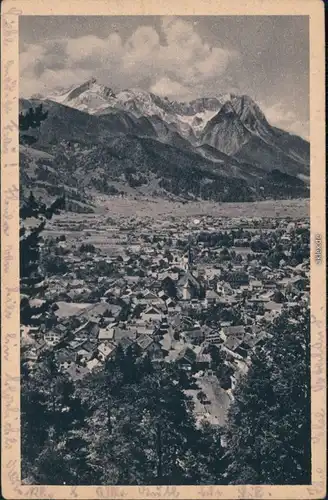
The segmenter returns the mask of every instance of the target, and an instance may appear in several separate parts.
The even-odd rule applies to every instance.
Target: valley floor
[[[202,216],[207,215],[221,217],[271,217],[275,218],[288,217],[295,219],[309,217],[310,209],[310,199],[268,200],[256,202],[232,203],[219,203],[206,201],[190,202],[185,203],[157,198],[112,197],[110,198],[100,198],[96,200],[97,205],[96,212],[100,213],[109,211],[112,216],[116,215],[122,217],[138,216],[153,217],[164,215],[181,216]]]

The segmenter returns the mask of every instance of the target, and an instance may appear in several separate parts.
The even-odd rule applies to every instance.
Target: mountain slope
[[[270,125],[259,107],[248,96],[235,96],[230,101],[226,102],[219,112],[208,122],[202,134],[201,141],[214,147],[227,154],[232,155],[236,158],[261,167],[268,172],[277,169],[291,175],[309,175],[309,144],[302,139]]]
[[[97,116],[109,116],[112,123],[112,130],[122,131],[121,124],[115,121],[115,109],[121,121],[125,112],[125,120],[136,119],[135,125],[139,130],[132,129],[138,135],[157,137],[163,142],[188,148],[189,144],[196,147],[207,144],[224,153],[255,164],[268,172],[276,168],[293,175],[309,175],[309,144],[302,139],[270,125],[258,105],[249,97],[244,95],[222,94],[215,97],[197,99],[187,103],[172,101],[141,89],[128,89],[115,94],[110,88],[100,84],[95,79],[91,80],[60,94],[51,96],[50,99]],[[132,132],[131,123],[127,126]]]
[[[68,175],[68,172],[63,170],[58,163],[58,157],[40,150],[28,146],[20,145],[20,149],[19,153],[20,157],[20,198],[23,199],[28,196],[29,192],[32,190],[36,198],[40,198],[48,204],[57,197],[65,193],[67,205],[73,212],[88,213],[93,211],[92,197],[83,188],[79,183],[77,178],[73,175]]]
[[[50,163],[62,179],[69,179],[73,186],[82,192],[90,192],[94,189],[103,192],[110,191],[113,183],[124,183],[132,187],[137,188],[148,184],[150,179],[157,179],[157,186],[160,191],[174,193],[175,195],[193,198],[201,195],[200,191],[201,183],[215,183],[211,192],[207,187],[202,193],[214,199],[244,198],[249,200],[254,198],[253,189],[242,178],[240,184],[243,189],[234,194],[235,185],[231,178],[231,168],[235,161],[224,154],[224,161],[219,164],[198,154],[188,142],[176,135],[176,146],[161,142],[157,138],[144,134],[148,126],[153,133],[151,126],[146,118],[132,119],[128,114],[116,111],[113,115],[95,116],[49,101],[44,101],[44,106],[48,111],[48,116],[38,129],[33,131],[34,141],[32,149],[47,152],[52,159]],[[45,164],[46,173],[38,173],[44,179],[52,179],[55,183],[59,179],[52,176],[47,164]],[[39,101],[21,101],[21,110],[37,105]],[[24,154],[22,154],[22,176],[24,172]],[[175,135],[169,130],[171,137]]]
[[[228,94],[219,98],[205,98],[186,103],[171,102],[144,91],[125,91],[115,95],[111,89],[92,80],[46,99],[20,100],[20,110],[23,111],[40,103],[48,110],[48,116],[39,129],[29,131],[34,156],[46,151],[50,156],[44,166],[38,161],[38,177],[27,177],[38,182],[48,182],[54,186],[56,182],[62,182],[82,193],[83,200],[90,200],[97,192],[112,194],[118,192],[139,192],[164,196],[172,195],[189,199],[200,198],[222,201],[248,201],[266,198],[307,197],[309,193],[307,180],[309,173],[309,144],[300,138],[271,126],[258,106],[248,97]],[[28,158],[24,152],[21,158],[22,170],[22,182],[27,181],[24,171],[28,170]]]
[[[123,111],[126,111],[138,118],[144,116],[151,117],[156,116],[169,125],[174,125],[177,132],[192,141],[196,141],[201,132],[210,118],[215,115],[225,101],[228,96],[222,96],[222,98],[205,98],[197,99],[188,103],[172,102],[165,98],[163,99],[149,92],[144,91],[140,89],[130,89],[121,91],[116,95],[110,88],[98,83],[94,77],[92,79],[80,85],[71,88],[66,91],[48,96],[47,99],[72,107],[81,111],[85,111],[91,114],[111,114],[113,108]]]

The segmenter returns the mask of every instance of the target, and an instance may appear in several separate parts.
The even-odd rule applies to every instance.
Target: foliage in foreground
[[[94,484],[211,484],[221,477],[224,471],[223,451],[220,440],[221,431],[206,424],[197,429],[192,410],[192,405],[181,389],[179,382],[180,372],[169,366],[154,368],[148,358],[139,357],[133,349],[129,348],[126,354],[119,348],[114,359],[108,363],[104,371],[88,376],[74,387],[64,374],[52,371],[53,361],[50,353],[32,375],[27,375],[22,381],[22,394],[23,440],[22,444],[23,464],[23,477],[29,477],[39,484]]]
[[[235,400],[230,409],[227,435],[228,439],[228,456],[229,460],[228,479],[231,484],[309,484],[311,480],[310,363],[310,327],[309,310],[296,317],[285,313],[275,323],[273,329],[273,337],[253,355],[252,365],[245,380],[240,384],[235,392]]]
[[[310,484],[309,318],[307,312],[294,324],[289,324],[287,317],[282,316],[274,328],[275,334],[263,348],[257,350],[248,374],[235,391],[235,400],[230,409],[227,427],[223,429],[207,424],[197,427],[193,413],[193,404],[181,389],[183,374],[179,369],[169,365],[154,367],[148,357],[141,357],[138,352],[130,347],[125,353],[118,347],[115,357],[108,362],[104,370],[89,375],[74,384],[54,367],[54,359],[51,353],[40,362],[33,374],[23,371],[22,386],[22,437],[23,477],[33,478],[33,482],[43,484],[174,484]],[[221,438],[225,432],[227,447],[222,449]]]

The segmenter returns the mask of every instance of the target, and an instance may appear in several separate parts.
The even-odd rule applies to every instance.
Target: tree
[[[43,484],[68,485],[74,485],[79,484],[84,485],[91,484],[92,480],[96,479],[96,473],[89,467],[88,460],[88,451],[87,444],[84,438],[84,432],[81,430],[70,430],[66,435],[59,439],[54,436],[53,429],[50,429],[43,448],[33,463],[32,470],[33,484]]]
[[[176,329],[173,334],[173,336],[174,340],[179,341],[180,339],[180,335],[178,331]]]
[[[87,244],[82,244],[79,249],[80,252],[89,253],[95,253],[96,251],[95,245],[86,243]]]
[[[282,292],[279,290],[275,290],[273,298],[273,302],[274,301],[278,303],[282,303],[286,301],[286,299]]]
[[[19,131],[26,131],[31,128],[35,129],[40,127],[41,123],[46,119],[48,115],[48,111],[43,111],[43,105],[42,103],[35,108],[30,107],[26,113],[21,112],[19,115]]]
[[[220,348],[212,344],[210,344],[209,349],[209,353],[211,357],[211,365],[212,369],[217,370],[219,370],[224,362],[224,357],[222,352]]]
[[[234,394],[235,400],[229,412],[227,436],[227,447],[230,464],[228,470],[228,478],[231,484],[309,484],[311,479],[311,436],[310,413],[310,392],[309,311],[304,315],[293,318],[298,320],[297,324],[291,324],[284,313],[275,323],[272,332],[273,336],[263,348],[258,348],[252,358],[252,364],[247,376],[238,386]]]
[[[43,359],[38,362],[35,369],[31,372],[22,369],[21,392],[22,449],[22,477],[32,477],[36,483],[47,484],[54,481],[59,484],[65,481],[75,484],[76,478],[70,471],[66,469],[64,464],[59,465],[58,460],[62,458],[64,444],[82,431],[86,414],[80,399],[76,397],[73,384],[66,375],[59,372],[58,367],[52,352],[43,354]],[[78,449],[75,449],[75,468],[78,461]]]
[[[220,259],[221,261],[225,261],[230,260],[231,257],[229,251],[225,246],[220,252]]]
[[[45,228],[46,220],[51,219],[54,214],[58,214],[60,209],[65,206],[65,198],[61,197],[57,199],[48,207],[36,200],[31,191],[29,196],[22,204],[20,208],[20,278],[21,304],[21,322],[29,325],[33,315],[39,314],[46,311],[30,306],[29,299],[36,297],[45,289],[44,277],[42,272],[41,259],[41,249],[40,244],[42,240],[41,234]],[[33,219],[34,224],[30,223]]]
[[[51,275],[56,275],[65,274],[69,269],[67,264],[65,260],[63,257],[49,254],[43,260],[43,267],[46,272],[47,273]]]
[[[19,132],[26,132],[30,129],[36,129],[40,127],[42,122],[46,119],[48,115],[48,111],[43,111],[43,105],[42,103],[35,108],[30,107],[25,113],[21,112],[19,115]],[[30,135],[25,134],[21,133],[19,139],[21,144],[32,144],[36,142],[36,138]]]
[[[259,239],[258,239],[251,241],[250,246],[250,247],[253,252],[263,252],[268,250],[269,248],[269,246],[267,242],[263,240]]]
[[[105,372],[94,375],[82,381],[80,392],[93,410],[93,416],[88,420],[90,425],[85,435],[89,444],[91,469],[100,473],[98,480],[102,484],[200,484],[205,477],[211,478],[208,483],[222,481],[219,472],[214,478],[214,471],[219,471],[222,457],[221,448],[217,448],[216,453],[210,457],[206,456],[205,443],[201,446],[204,432],[196,427],[192,411],[193,404],[190,398],[185,395],[179,383],[181,370],[173,366],[165,365],[158,369],[154,368],[148,356],[144,357],[128,348],[124,354],[123,349],[117,350],[115,357],[107,363]],[[215,430],[209,427],[204,438],[207,446],[210,441],[210,434],[217,435]],[[217,441],[213,439],[212,444],[217,445]]]
[[[173,280],[168,276],[162,280],[162,287],[167,296],[171,297],[172,298],[176,298],[177,294],[177,291],[176,286]]]
[[[209,422],[203,421],[197,431],[197,438],[196,449],[191,449],[186,452],[185,463],[184,484],[199,484],[203,485],[224,484],[225,480],[224,475],[227,466],[227,462],[225,458],[224,451],[221,442],[221,438],[223,434],[223,429],[217,426],[212,426]]]
[[[171,252],[167,249],[166,249],[164,253],[164,257],[168,260],[169,263],[173,262],[173,256]]]
[[[183,391],[179,382],[183,371],[172,365],[164,365],[159,368],[154,367],[148,355],[144,356],[134,346],[125,350],[119,345],[113,358],[108,360],[103,371],[92,373],[74,384],[63,374],[58,372],[54,356],[50,352],[32,373],[22,371],[22,463],[23,477],[33,484],[129,484],[220,484],[226,466],[221,445],[222,430],[205,423],[197,427],[193,414],[193,402]]]

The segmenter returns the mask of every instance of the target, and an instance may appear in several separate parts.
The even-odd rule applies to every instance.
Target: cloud
[[[41,45],[29,44],[28,49],[22,52],[19,57],[20,75],[23,76],[27,73],[31,73],[36,63],[44,57],[45,51],[44,47],[40,46]]]
[[[151,92],[162,97],[165,97],[177,99],[185,99],[190,97],[190,89],[182,85],[178,82],[173,80],[167,77],[162,77],[153,84],[150,88]]]
[[[267,107],[264,103],[261,106],[263,111],[269,123],[280,128],[289,132],[300,136],[307,140],[309,139],[309,121],[302,121],[298,119],[297,115],[281,102],[279,102]]]
[[[20,83],[21,95],[27,96],[42,91],[51,92],[58,84],[60,78],[60,87],[80,82],[79,77],[87,79],[94,76],[115,90],[146,85],[154,92],[164,94],[173,98],[186,100],[203,94],[211,85],[216,88],[218,80],[223,86],[228,68],[238,56],[236,52],[220,47],[211,47],[197,32],[197,24],[173,17],[162,17],[159,31],[150,26],[139,26],[127,40],[123,41],[118,33],[114,31],[105,38],[101,38],[95,35],[88,35],[75,38],[49,40],[39,45],[25,45],[20,57]]]

